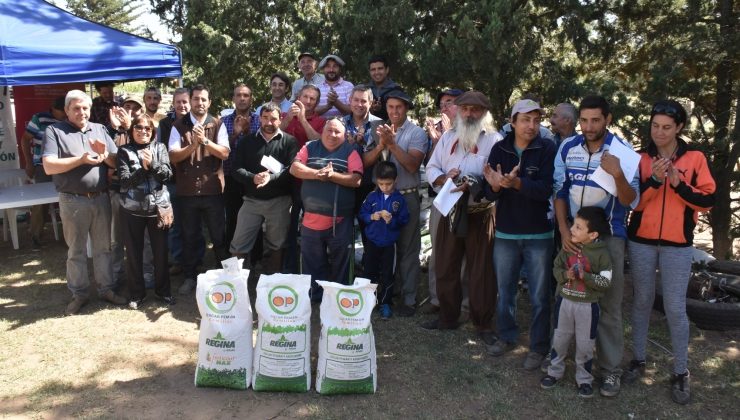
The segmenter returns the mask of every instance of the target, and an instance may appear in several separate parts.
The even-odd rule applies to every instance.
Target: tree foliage
[[[267,100],[268,76],[275,71],[295,71],[295,58],[300,51],[309,50],[321,55],[335,52],[347,61],[346,78],[356,83],[368,80],[367,59],[374,54],[384,54],[391,62],[391,77],[419,99],[421,111],[430,106],[432,95],[444,86],[479,89],[491,97],[494,117],[501,126],[512,103],[525,91],[540,94],[548,107],[563,101],[578,102],[585,94],[600,93],[612,101],[616,127],[636,144],[646,141],[650,105],[657,100],[668,97],[679,99],[689,107],[693,122],[686,132],[695,146],[705,151],[718,184],[717,204],[708,218],[714,233],[714,252],[719,257],[729,257],[733,238],[740,236],[740,223],[730,193],[740,190],[737,166],[740,155],[740,124],[737,119],[740,92],[738,19],[740,6],[731,0],[531,0],[483,0],[462,2],[457,0],[327,0],[309,3],[279,0],[246,4],[235,0],[149,0],[155,10],[175,32],[180,33],[187,81],[205,81],[213,86],[216,98],[229,98],[232,86],[240,80],[252,85],[258,99]]]
[[[75,15],[97,23],[103,24],[126,32],[144,35],[146,34],[146,29],[134,25],[134,21],[143,13],[142,10],[143,4],[128,0],[66,0],[68,9]]]

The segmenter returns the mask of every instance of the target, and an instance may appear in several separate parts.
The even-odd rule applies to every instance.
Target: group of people
[[[520,277],[526,277],[530,304],[529,350],[523,362],[524,369],[547,371],[540,385],[549,389],[563,377],[569,341],[575,336],[578,396],[591,397],[593,349],[602,372],[600,394],[611,397],[619,394],[621,381],[633,381],[645,373],[646,339],[655,284],[655,268],[659,268],[675,360],[671,387],[673,400],[683,404],[689,401],[688,328],[685,306],[693,232],[698,212],[711,208],[715,185],[702,153],[692,151],[680,135],[688,121],[685,109],[676,100],[657,101],[651,112],[651,135],[634,176],[626,176],[611,147],[632,147],[608,129],[613,115],[605,97],[585,96],[577,107],[565,102],[553,108],[549,130],[540,125],[546,112],[535,99],[526,97],[514,103],[508,124],[496,131],[488,98],[483,92],[446,89],[435,98],[441,117],[425,121],[422,128],[407,116],[415,102],[390,78],[390,66],[382,56],[369,59],[370,83],[355,86],[341,77],[345,62],[333,53],[320,60],[309,52],[297,56],[302,77],[292,82],[285,73],[270,75],[271,99],[253,111],[252,89],[241,83],[233,91],[234,112],[222,118],[210,115],[211,93],[204,84],[174,91],[172,113],[158,114],[159,90],[150,87],[143,101],[131,96],[115,104],[110,85],[98,86],[101,96],[93,100],[82,91],[70,91],[64,100],[64,112],[45,128],[32,125],[34,173],[51,175],[60,195],[60,213],[68,246],[67,281],[73,296],[66,313],[76,314],[87,301],[89,284],[84,248],[89,234],[99,296],[113,303],[139,307],[146,296],[146,273],[153,277],[156,298],[173,305],[167,254],[184,275],[178,293],[191,294],[205,250],[202,223],[206,226],[217,262],[233,255],[243,257],[248,268],[261,258],[263,273],[287,272],[311,274],[311,278],[349,284],[353,278],[355,224],[361,230],[364,248],[363,274],[379,284],[380,318],[415,315],[420,274],[422,164],[432,196],[447,184],[462,195],[447,215],[432,207],[429,223],[433,251],[429,271],[429,312],[437,316],[421,324],[424,329],[456,329],[465,311],[491,356],[498,357],[517,347],[516,296]],[[632,326],[634,359],[623,373],[622,305],[625,252],[629,248],[635,294]],[[117,294],[121,281],[114,273],[124,262],[129,298]],[[596,170],[607,172],[615,184],[608,189],[591,179]],[[311,300],[321,300],[321,288],[312,284]],[[127,258],[115,251],[122,243]]]

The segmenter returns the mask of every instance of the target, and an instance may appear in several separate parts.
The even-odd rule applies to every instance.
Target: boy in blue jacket
[[[397,175],[397,167],[390,161],[381,161],[376,164],[374,172],[375,182],[377,188],[367,196],[360,209],[360,217],[365,224],[365,232],[367,239],[363,261],[366,275],[373,283],[379,283],[380,287],[379,297],[381,318],[387,320],[392,316],[393,271],[395,251],[395,243],[399,237],[401,228],[409,222],[409,213],[404,197],[395,187]]]

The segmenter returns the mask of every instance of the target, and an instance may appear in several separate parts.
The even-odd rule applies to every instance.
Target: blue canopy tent
[[[174,46],[149,40],[79,18],[49,3],[39,0],[0,0],[0,86],[17,86],[60,83],[151,79],[167,77],[176,78],[182,75],[180,51]]]

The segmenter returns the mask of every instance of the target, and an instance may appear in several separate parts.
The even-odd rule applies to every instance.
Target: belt
[[[99,195],[103,194],[103,192],[99,191],[95,192],[80,193],[70,192],[63,192],[64,194],[68,194],[81,197],[93,198],[98,196]]]
[[[403,189],[398,191],[402,194],[406,194],[411,193],[418,192],[418,187],[412,187],[414,188]]]

